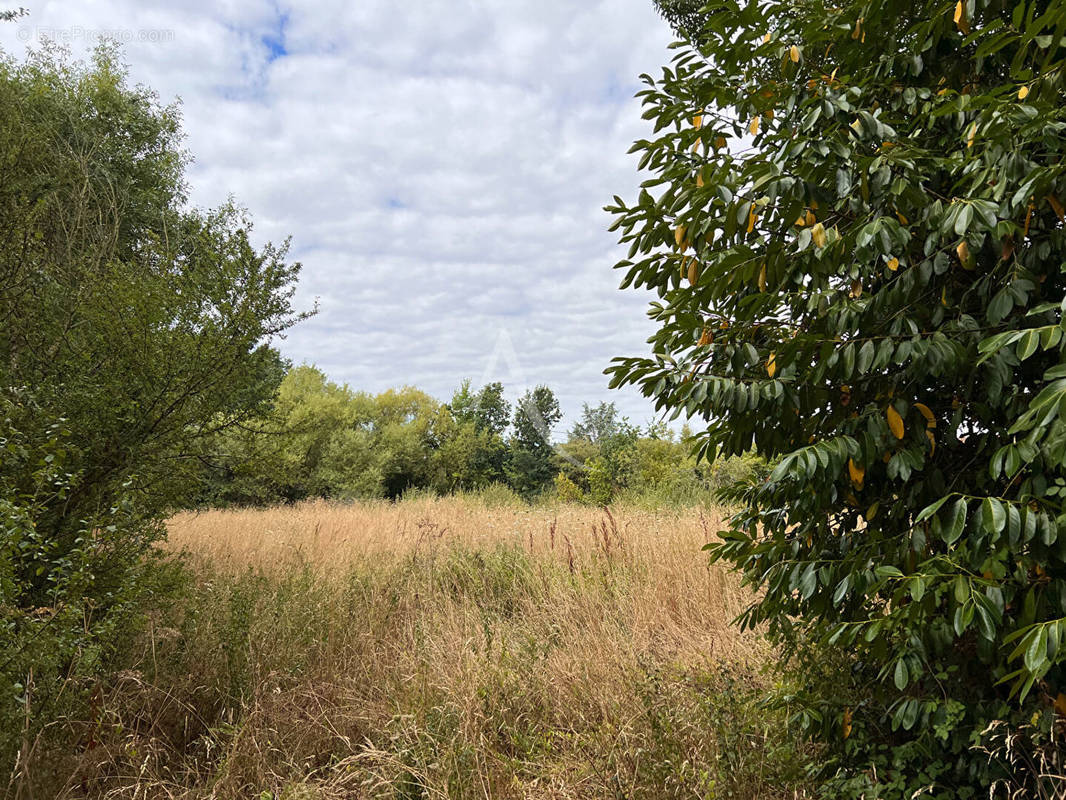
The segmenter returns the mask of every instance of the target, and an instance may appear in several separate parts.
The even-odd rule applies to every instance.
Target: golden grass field
[[[490,506],[473,498],[420,499],[338,506],[319,501],[286,508],[181,513],[169,522],[168,552],[185,554],[184,582],[152,619],[146,636],[102,703],[97,745],[64,796],[220,798],[765,798],[797,796],[795,752],[779,720],[756,707],[755,696],[769,679],[759,671],[770,653],[759,637],[738,632],[729,622],[746,604],[747,594],[723,568],[709,565],[700,548],[718,529],[721,517],[707,510],[651,511],[621,508]]]

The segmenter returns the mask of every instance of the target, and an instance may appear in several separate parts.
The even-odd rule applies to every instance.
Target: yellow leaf
[[[861,489],[863,485],[865,472],[864,468],[856,464],[853,459],[849,458],[848,465],[850,479],[857,489]]]
[[[793,63],[798,63],[800,59],[800,50],[796,45],[792,45],[790,49],[790,58]]]
[[[967,142],[967,147],[969,148],[973,146],[977,128],[977,124],[978,123],[974,122],[971,127],[968,135]]]
[[[854,40],[858,40],[862,35],[863,18],[859,17],[856,23],[853,31],[850,37]]]
[[[812,211],[808,210],[806,213],[806,221],[805,219],[807,225],[812,225],[816,222],[816,218]]]
[[[860,280],[856,279],[851,282],[849,295],[853,298],[857,298],[861,296],[862,292],[862,285]]]
[[[701,129],[703,119],[702,115],[696,115],[693,119],[693,124],[695,129],[697,130]]]
[[[676,246],[684,251],[683,244],[685,240],[686,226],[680,225],[675,230],[674,235]]]
[[[958,28],[964,35],[968,35],[970,32],[970,27],[966,15],[965,3],[964,0],[959,0],[956,6],[954,16],[954,20]]]
[[[725,137],[718,136],[714,142],[714,147],[717,149],[725,148],[727,143]]]
[[[935,454],[936,441],[934,435],[931,430],[926,429],[925,434],[928,439],[930,443],[930,458]]]
[[[804,227],[806,224],[806,218],[804,215],[800,215],[795,222],[794,225],[798,227]]]
[[[901,213],[897,210],[896,215],[899,220],[901,224],[905,226],[909,224],[908,219]]]
[[[704,181],[702,173],[697,173],[696,185],[699,189],[704,187]]]
[[[812,239],[816,246],[823,249],[826,245],[826,235],[823,224],[819,222],[811,228],[811,233]]]
[[[761,267],[758,277],[758,284],[760,292],[766,292],[767,283],[766,264],[764,263]]]
[[[763,39],[763,43],[769,43],[771,39],[771,33],[767,32],[764,37]]]
[[[693,145],[692,147],[692,151],[694,154],[698,154],[701,142],[700,141],[696,141]]]
[[[856,118],[851,124],[850,127],[855,131],[857,135],[861,133],[862,127],[860,119]]]
[[[756,115],[751,121],[749,128],[750,132],[753,136],[757,134],[759,130],[760,118]]]
[[[930,408],[926,405],[917,401],[914,406],[927,421],[927,428],[934,429],[936,428],[936,419]]]
[[[948,307],[948,302],[946,294],[946,287],[942,288],[941,303],[944,307]]]
[[[755,205],[753,202],[750,207],[749,214],[747,229],[747,233],[751,233],[754,229],[755,224],[757,217],[755,210]]]
[[[890,405],[886,411],[886,416],[889,428],[893,435],[898,439],[902,439],[905,431],[903,421],[901,417],[894,407]]]
[[[1024,100],[1028,95],[1030,91],[1029,87],[1024,85],[1019,88],[1017,96],[1019,100]]]
[[[773,378],[776,372],[776,357],[775,353],[771,353],[768,359],[766,367],[768,376],[771,378]]]
[[[967,241],[963,239],[955,249],[961,265],[968,270],[973,270],[975,267],[973,256],[969,250]]]
[[[894,271],[898,270],[899,262],[898,258],[894,257],[887,262],[887,266],[889,270]]]
[[[698,344],[700,346],[704,346],[713,343],[713,333],[709,329],[705,327],[702,332]]]
[[[1046,199],[1058,217],[1060,221],[1066,223],[1066,211],[1061,203],[1056,196],[1054,194],[1046,196]]]
[[[693,257],[688,265],[687,276],[690,285],[694,285],[698,282],[699,274],[699,263],[695,257]]]

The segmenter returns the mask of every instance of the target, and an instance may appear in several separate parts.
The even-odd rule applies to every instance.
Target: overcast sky
[[[123,41],[132,79],[152,86],[166,104],[180,97],[193,165],[188,175],[194,204],[214,207],[232,196],[253,215],[258,241],[292,238],[292,257],[304,264],[298,301],[307,309],[318,299],[320,314],[293,331],[279,347],[293,362],[314,362],[336,380],[370,392],[410,383],[446,400],[462,378],[503,381],[512,399],[523,387],[545,382],[559,394],[569,425],[584,402],[613,401],[636,423],[652,419],[652,406],[633,390],[610,392],[603,371],[613,356],[647,352],[646,294],[616,289],[621,276],[611,268],[623,255],[602,208],[615,193],[631,199],[640,180],[629,145],[651,131],[634,99],[640,72],[656,73],[669,59],[670,32],[647,0],[326,0],[316,2],[91,0],[23,0],[31,14],[14,24],[0,25],[0,47],[19,56],[41,36],[64,41],[79,55],[103,32]]]

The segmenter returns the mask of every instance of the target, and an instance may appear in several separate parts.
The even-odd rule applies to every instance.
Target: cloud
[[[279,343],[286,357],[317,363],[335,379],[372,392],[411,383],[444,400],[464,377],[505,380],[513,397],[525,384],[549,383],[559,394],[569,424],[585,402],[612,400],[635,421],[649,421],[653,408],[635,392],[609,392],[603,370],[613,356],[645,353],[652,329],[644,314],[648,296],[619,290],[613,264],[623,256],[601,207],[615,194],[632,197],[640,180],[628,146],[650,130],[633,98],[640,72],[655,72],[668,58],[669,31],[646,0],[425,0],[400,5],[390,0],[291,2],[232,0],[175,4],[123,0],[40,2],[18,26],[0,26],[0,47],[21,54],[27,30],[66,39],[77,53],[92,45],[93,31],[119,32],[134,79],[154,87],[166,103],[180,96],[193,163],[189,175],[192,202],[212,207],[232,196],[252,213],[261,240],[292,238],[292,256],[304,263],[299,302],[320,302],[320,313]],[[501,344],[513,347],[514,364],[485,372]]]

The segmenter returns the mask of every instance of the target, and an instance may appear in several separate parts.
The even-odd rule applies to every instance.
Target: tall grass
[[[40,773],[39,795],[49,783],[59,797],[166,798],[792,798],[799,790],[796,748],[781,721],[758,708],[753,697],[768,679],[758,671],[768,654],[759,638],[740,634],[727,623],[748,600],[733,578],[708,564],[699,551],[720,520],[704,512],[605,511],[575,507],[552,509],[485,504],[471,498],[414,498],[395,504],[329,505],[181,514],[170,522],[169,550],[185,554],[166,602],[149,614],[144,633],[108,685],[100,689],[88,719],[70,722],[70,749],[50,753],[51,775]]]

